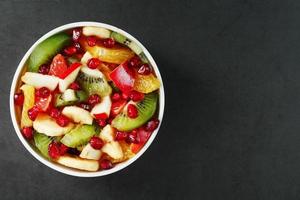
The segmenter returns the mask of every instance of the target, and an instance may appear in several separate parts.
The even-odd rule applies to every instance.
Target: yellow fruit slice
[[[24,97],[24,102],[21,117],[21,128],[26,127],[31,127],[33,123],[28,116],[28,110],[34,106],[35,96],[35,90],[33,86],[28,85],[24,84],[20,89],[23,91]]]
[[[107,48],[101,46],[97,46],[91,47],[87,46],[86,48],[93,56],[98,58],[102,61],[110,63],[119,64],[120,64],[134,56],[134,52],[133,52],[129,49],[121,47]]]
[[[143,75],[137,74],[134,85],[134,90],[135,90],[142,93],[149,93],[158,89],[159,89],[160,85],[160,81],[152,74],[148,75]]]

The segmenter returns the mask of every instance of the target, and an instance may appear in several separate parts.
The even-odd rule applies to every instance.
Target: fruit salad
[[[24,66],[14,98],[17,119],[23,136],[43,157],[59,164],[75,169],[87,171],[93,171],[106,170],[133,157],[140,151],[160,122],[157,118],[160,82],[141,47],[121,34],[101,27],[85,26],[58,33],[41,42],[33,51]]]

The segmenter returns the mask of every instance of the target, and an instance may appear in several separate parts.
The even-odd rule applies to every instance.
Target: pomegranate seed
[[[91,106],[88,104],[84,103],[80,103],[79,106],[80,107],[88,111],[91,111]]]
[[[36,96],[39,97],[43,98],[47,98],[50,94],[51,93],[49,89],[45,87],[43,87],[39,89],[36,91]]]
[[[32,108],[28,110],[28,116],[33,122],[35,120],[39,113],[39,109],[35,106],[33,107]]]
[[[87,64],[90,69],[96,69],[101,63],[101,61],[97,58],[92,58],[88,60]]]
[[[74,82],[70,84],[69,88],[75,90],[79,90],[80,88],[79,84],[75,82]]]
[[[75,29],[73,29],[72,33],[72,37],[73,41],[77,42],[79,39],[81,35],[81,29],[77,28]]]
[[[131,99],[136,102],[139,101],[143,100],[144,98],[144,94],[140,92],[136,91],[131,91],[129,96],[130,96]]]
[[[101,169],[109,169],[113,168],[113,164],[111,163],[112,162],[107,159],[103,159],[100,163],[100,164]]]
[[[56,118],[56,122],[59,126],[63,127],[67,126],[70,121],[70,119],[63,115],[61,115]]]
[[[112,96],[112,100],[115,101],[117,101],[121,99],[121,95],[118,93],[114,93]]]
[[[16,93],[14,96],[14,101],[16,105],[21,106],[23,105],[24,101],[24,97],[23,93]]]
[[[115,136],[115,140],[119,141],[124,140],[126,140],[128,137],[128,133],[126,132],[121,131],[117,131]]]
[[[138,73],[142,75],[149,75],[151,73],[151,69],[149,65],[146,63],[145,63],[142,65],[141,66],[138,70]]]
[[[132,130],[128,135],[127,139],[125,140],[129,143],[139,143],[138,139],[137,138],[137,131],[136,130]]]
[[[104,127],[107,123],[106,124],[106,120],[102,119],[99,119],[98,122],[99,126]]]
[[[134,57],[130,59],[128,64],[129,64],[130,67],[136,67],[136,68],[140,66],[141,65],[141,61],[139,57],[138,56],[134,56]]]
[[[94,36],[89,36],[88,38],[87,36],[87,41],[88,45],[92,47],[96,45],[97,41],[97,38]]]
[[[57,118],[61,115],[61,111],[56,108],[51,108],[50,112],[49,113],[49,114],[51,117],[56,119]]]
[[[94,94],[90,96],[89,95],[88,102],[89,104],[93,106],[99,103],[100,103],[101,99],[99,95],[95,94]]]
[[[129,94],[125,93],[121,93],[123,94],[121,95],[124,100],[128,100],[129,98]]]
[[[43,64],[45,65],[41,65],[39,68],[39,73],[46,75],[49,73],[50,67],[49,65]]]
[[[98,114],[94,114],[94,117],[97,119],[101,119],[106,120],[108,117],[109,116],[105,113],[100,113]]]
[[[31,127],[24,127],[21,132],[22,132],[23,136],[27,139],[32,139],[33,137],[33,128]]]
[[[151,132],[155,130],[158,126],[159,124],[159,120],[157,119],[152,119],[152,120],[148,122],[145,126],[145,130],[147,131],[151,131]]]
[[[64,49],[64,53],[69,56],[74,54],[78,51],[77,50],[75,46],[70,46]]]
[[[60,153],[60,155],[63,155],[68,152],[69,148],[69,147],[63,144],[60,144],[60,149],[59,147]]]
[[[76,43],[78,42],[74,43],[74,46],[77,50],[77,52],[81,51],[81,47],[80,43]]]
[[[107,48],[112,48],[115,44],[115,40],[111,38],[108,38],[103,40],[103,45]]]
[[[130,118],[134,118],[138,117],[138,111],[135,105],[131,104],[129,104],[127,108],[127,114]]]
[[[103,147],[104,143],[99,137],[93,136],[90,140],[89,142],[91,146],[95,149],[101,149]]]
[[[55,142],[51,142],[49,145],[48,149],[48,153],[51,158],[55,159],[59,158],[60,154],[60,150],[59,145]]]

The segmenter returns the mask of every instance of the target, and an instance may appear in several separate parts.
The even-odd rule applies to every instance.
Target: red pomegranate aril
[[[59,145],[55,142],[51,142],[48,147],[48,152],[49,156],[53,159],[55,159],[59,158],[61,154],[60,155],[60,150]]]
[[[101,62],[98,58],[92,58],[88,60],[87,64],[90,69],[95,69],[100,66]]]
[[[106,120],[102,119],[99,119],[98,122],[99,126],[103,127],[107,124]]]
[[[138,117],[138,111],[135,105],[131,104],[129,104],[127,108],[127,114],[130,118],[134,118]]]
[[[98,114],[94,114],[94,117],[97,119],[101,119],[106,120],[108,117],[109,116],[105,113],[100,113]]]
[[[89,95],[88,102],[89,104],[93,106],[99,103],[100,103],[101,99],[99,95],[95,94],[94,94],[90,96]]]
[[[91,111],[91,106],[88,104],[84,103],[80,103],[79,106],[80,107],[88,111]]]
[[[122,95],[121,95],[124,100],[128,100],[129,98],[129,94],[123,92]]]
[[[39,109],[35,106],[31,108],[28,110],[28,116],[33,122],[35,120],[39,113]]]
[[[88,38],[87,36],[87,41],[88,45],[92,47],[96,45],[97,43],[97,38],[94,36],[89,36]]]
[[[24,101],[24,97],[23,93],[16,93],[14,96],[14,101],[16,105],[21,106],[23,105]]]
[[[81,35],[81,29],[75,28],[77,29],[73,29],[72,33],[72,37],[73,41],[77,42],[79,39]]]
[[[79,84],[75,82],[74,82],[70,84],[69,88],[75,90],[79,90],[80,88]]]
[[[139,143],[138,139],[137,138],[137,132],[138,131],[134,130],[129,133],[126,141],[129,143],[135,143],[135,144]]]
[[[64,53],[69,56],[70,56],[76,53],[77,52],[77,48],[74,46],[70,46],[64,49]]]
[[[136,102],[139,101],[143,100],[144,98],[144,94],[140,92],[136,91],[131,91],[129,96],[130,96],[131,99]]]
[[[117,141],[126,140],[128,136],[128,133],[126,132],[121,131],[117,131],[115,136],[115,140]]]
[[[115,44],[115,40],[111,38],[108,38],[103,40],[103,45],[107,48],[112,48]]]
[[[76,43],[78,42],[74,43],[73,45],[77,50],[77,52],[80,52],[82,50],[81,47],[80,43]]]
[[[121,99],[121,95],[118,93],[114,93],[112,96],[112,100],[115,101],[117,101]]]
[[[71,120],[67,117],[63,115],[61,115],[56,118],[56,122],[59,126],[63,127],[67,126],[70,121]]]
[[[60,144],[60,149],[59,147],[60,153],[60,155],[63,155],[68,152],[69,148],[69,147],[63,144]]]
[[[103,159],[102,161],[101,159],[100,165],[101,169],[109,169],[113,168],[113,166],[112,162],[107,159]]]
[[[57,118],[61,115],[61,111],[56,108],[51,108],[50,112],[49,113],[49,114],[51,117],[56,119]]]
[[[134,57],[130,59],[128,65],[129,63],[129,66],[137,68],[138,67],[141,65],[141,61],[139,57],[138,56],[134,56]]]
[[[24,127],[21,132],[22,132],[23,136],[27,139],[32,139],[33,137],[33,128],[31,127]]]
[[[149,65],[146,63],[145,63],[142,65],[141,66],[138,70],[138,73],[142,75],[149,75],[151,73],[151,69]]]
[[[103,147],[104,143],[99,137],[93,136],[90,140],[89,142],[91,146],[95,149],[101,149]]]
[[[36,96],[38,97],[45,98],[49,97],[50,93],[51,93],[49,89],[45,87],[43,87],[39,89],[36,91]]]
[[[47,75],[49,73],[50,67],[49,65],[43,64],[45,65],[41,65],[39,68],[39,73],[44,74],[42,75]]]
[[[149,121],[145,126],[145,130],[147,131],[151,131],[152,132],[153,131],[157,128],[159,124],[159,120],[157,119],[153,119]]]

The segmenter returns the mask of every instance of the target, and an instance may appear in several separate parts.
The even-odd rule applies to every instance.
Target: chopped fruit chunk
[[[50,93],[50,90],[48,88],[44,87],[43,87],[39,89],[38,89],[35,94],[37,96],[35,97],[45,98],[49,97]]]
[[[94,114],[95,119],[99,119],[106,120],[108,117],[109,116],[105,113],[101,113],[97,114]]]
[[[33,131],[32,127],[23,127],[22,131],[21,131],[23,135],[26,139],[32,139],[33,137]]]
[[[125,140],[128,138],[128,133],[123,131],[118,131],[117,130],[116,135],[115,137],[116,141],[120,141]]]
[[[102,101],[94,106],[91,112],[91,113],[97,120],[97,116],[96,115],[105,113],[108,119],[109,116],[112,103],[111,102],[110,96],[106,96],[102,98]]]
[[[120,101],[113,102],[111,108],[111,116],[115,117],[116,116],[121,112],[122,112],[122,111],[125,106],[127,102],[126,100],[118,100]]]
[[[50,157],[53,159],[56,159],[60,157],[60,150],[59,145],[55,142],[53,142],[49,144],[49,150],[48,148],[49,153],[48,151]]]
[[[146,124],[145,129],[147,131],[151,131],[151,132],[155,130],[158,126],[159,124],[159,120],[157,119],[153,119],[151,120]]]
[[[74,122],[83,124],[87,124],[91,125],[93,123],[93,119],[89,112],[85,110],[82,108],[75,106],[67,106],[62,110],[62,114],[68,117],[74,121]]]
[[[74,63],[64,72],[65,73],[61,75],[61,79],[59,81],[59,88],[60,92],[64,92],[70,85],[70,84],[74,82],[80,70],[81,63]]]
[[[102,161],[101,159],[100,165],[101,169],[104,169],[105,170],[113,168],[113,166],[112,162],[107,159],[103,159]]]
[[[99,150],[100,149],[104,146],[104,143],[99,137],[93,136],[90,140],[89,142],[91,146],[95,149]]]
[[[97,43],[97,38],[93,36],[89,36],[88,38],[87,36],[87,44],[91,47],[95,46]]]
[[[130,59],[128,63],[130,67],[132,67],[136,68],[140,66],[141,65],[141,61],[139,57],[138,56],[134,56],[134,57]]]
[[[103,152],[107,154],[114,159],[119,159],[123,158],[124,154],[123,155],[123,151],[119,143],[120,142],[113,141],[112,142],[106,143],[102,148],[102,152]]]
[[[98,161],[94,160],[83,159],[78,157],[64,156],[60,156],[56,161],[56,162],[65,166],[81,170],[92,171],[96,171],[99,169],[99,165]]]
[[[89,144],[87,144],[83,149],[80,154],[79,156],[82,158],[94,160],[99,160],[101,157],[102,153],[101,151],[94,148]]]
[[[14,96],[14,100],[15,104],[19,106],[23,106],[24,101],[24,97],[23,93],[16,93]]]
[[[70,123],[70,119],[67,117],[63,115],[61,115],[56,118],[56,122],[59,126],[64,127],[65,127]]]
[[[37,106],[34,106],[28,110],[28,116],[30,120],[34,121],[37,117],[39,113],[40,110],[39,109]]]
[[[129,143],[139,143],[137,136],[137,131],[136,130],[132,130],[128,135],[128,137],[126,141]]]
[[[130,147],[132,152],[136,154],[137,153],[139,152],[137,151],[141,151],[140,150],[148,140],[150,137],[152,132],[151,131],[147,131],[142,128],[139,128],[137,132],[137,136],[139,143],[137,144],[132,143]]]
[[[143,75],[137,74],[137,76],[135,80],[134,86],[134,90],[135,90],[142,93],[149,93],[158,89],[159,89],[160,85],[160,81],[152,74],[148,75]]]
[[[125,64],[127,63],[124,63],[120,65],[110,74],[111,81],[112,80],[114,83],[121,91],[126,93],[131,91],[133,89],[135,81],[135,77],[134,72]]]
[[[47,111],[47,110],[49,107],[52,100],[52,96],[50,93],[48,97],[36,97],[35,104],[35,105],[38,109],[40,111]]]
[[[38,72],[42,74],[47,75],[49,73],[50,67],[49,65],[44,64],[39,67],[39,71]]]
[[[32,125],[32,121],[29,117],[28,114],[28,110],[32,108],[34,106],[35,96],[35,90],[33,86],[28,85],[24,85],[20,88],[23,92],[24,96],[24,100],[22,112],[21,117],[21,128],[26,127],[31,127]]]
[[[50,116],[55,119],[59,117],[61,115],[61,111],[55,108],[52,108],[49,113]]]
[[[81,59],[81,63],[86,64],[87,64],[88,60],[92,58],[92,55],[87,51],[83,56]]]
[[[111,125],[106,125],[102,130],[100,133],[99,137],[104,141],[106,142],[110,142],[114,140],[115,130],[112,126],[111,128]]]
[[[149,65],[146,63],[142,65],[141,66],[138,70],[138,73],[142,75],[149,75],[151,73],[151,69]]]
[[[22,81],[28,85],[30,85],[38,89],[44,87],[46,87],[52,91],[57,87],[59,80],[58,78],[53,76],[30,72],[26,72],[21,78]]]
[[[37,148],[41,153],[41,154],[47,158],[49,158],[48,150],[49,145],[51,142],[52,141],[50,137],[46,136],[46,135],[41,133],[35,132],[34,135],[34,143]]]
[[[111,38],[106,38],[108,39],[105,39],[101,42],[103,42],[103,46],[107,48],[110,48],[114,47],[115,43],[115,40]]]
[[[136,102],[140,101],[144,99],[144,94],[133,90],[134,91],[131,91],[129,95],[131,100],[135,101]]]
[[[50,68],[49,75],[53,75],[59,77],[60,79],[63,74],[64,74],[68,67],[67,68],[67,63],[65,59],[61,54],[57,54],[53,59],[52,64],[51,62]]]
[[[98,96],[100,95],[94,94],[90,96],[89,95],[88,102],[91,106],[95,106],[97,104],[101,101],[101,98]]]
[[[89,26],[85,26],[87,27],[83,27],[82,31],[83,35],[88,36],[96,36],[100,38],[109,38],[111,33],[111,31],[107,29],[99,27]]]
[[[77,48],[74,46],[68,46],[70,47],[66,47],[64,50],[64,53],[69,56],[71,56],[77,52]]]
[[[69,88],[75,90],[80,90],[80,87],[78,83],[74,82],[70,84]]]
[[[88,60],[87,65],[90,69],[95,69],[99,67],[101,63],[101,61],[97,58],[92,58]]]
[[[135,105],[133,104],[129,104],[127,108],[127,114],[130,118],[134,118],[138,117],[138,111]]]

